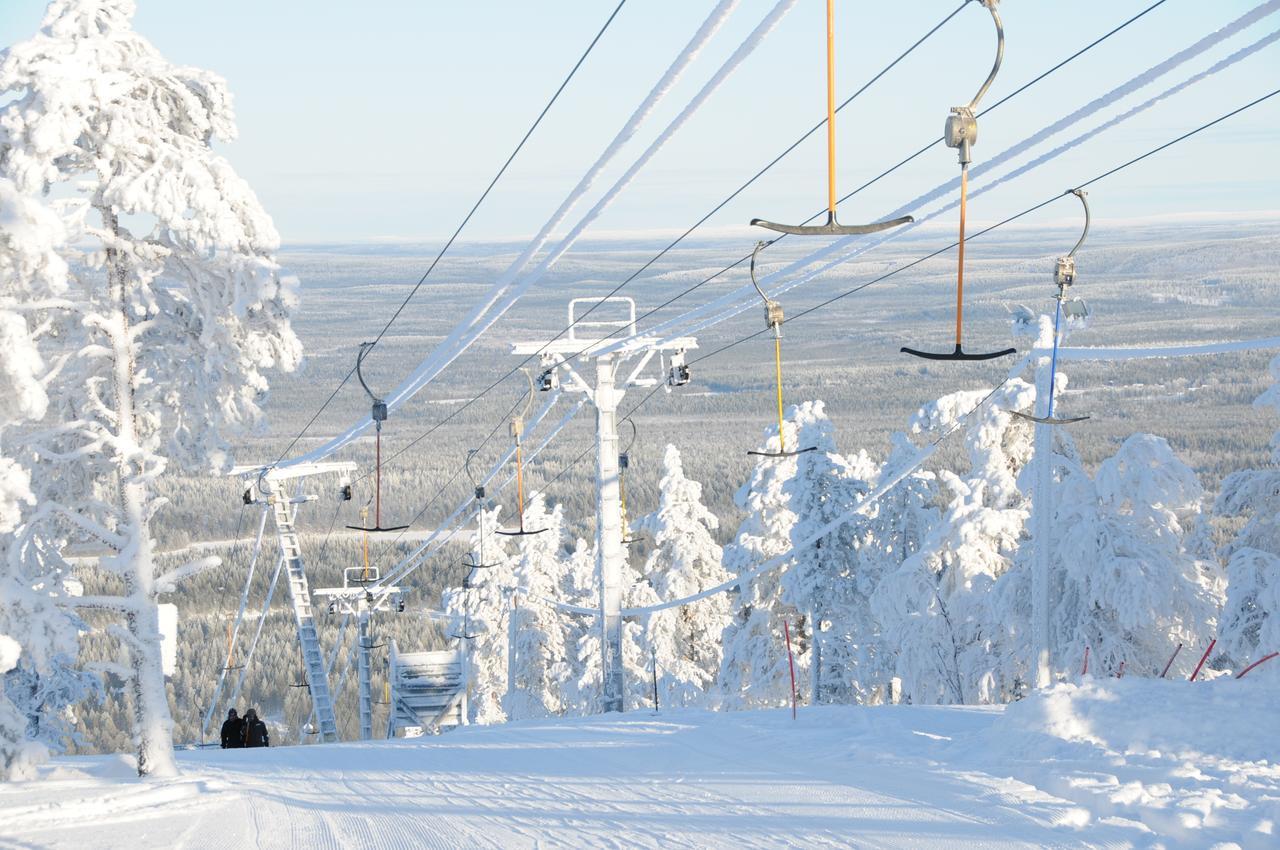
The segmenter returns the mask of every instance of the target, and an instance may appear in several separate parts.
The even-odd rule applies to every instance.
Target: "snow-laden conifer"
[[[1085,650],[1089,650],[1091,672],[1110,674],[1146,676],[1158,675],[1179,644],[1204,647],[1213,634],[1223,586],[1218,564],[1197,558],[1197,539],[1203,492],[1194,472],[1178,458],[1164,439],[1146,434],[1131,435],[1091,478],[1083,467],[1068,434],[1059,430],[1054,458],[1052,540],[1049,562],[1049,632],[1053,665],[1059,676],[1082,669]],[[997,698],[1011,698],[1031,679],[1030,588],[1036,541],[1030,539],[1018,553],[1014,566],[989,595],[986,634],[996,635],[991,654]],[[1181,653],[1170,675],[1187,672],[1196,659],[1194,652]]]
[[[722,707],[732,709],[789,705],[791,693],[783,622],[797,625],[803,613],[781,599],[781,573],[774,569],[748,581],[732,597],[732,618],[723,635],[724,652],[717,682],[717,696]],[[797,517],[792,508],[787,484],[797,475],[798,456],[779,458],[759,457],[748,481],[739,489],[734,501],[747,512],[733,541],[724,548],[723,564],[731,576],[750,572],[760,563],[789,551]],[[786,446],[796,447],[801,421],[814,415],[811,405],[792,406],[784,423]],[[808,654],[795,644],[798,686],[807,674]],[[762,449],[778,453],[780,445],[777,428],[769,428]]]
[[[212,145],[234,139],[234,120],[225,83],[212,73],[172,64],[132,29],[133,0],[53,0],[37,35],[8,49],[0,62],[0,173],[25,193],[58,196],[67,235],[63,256],[71,266],[80,340],[66,339],[75,356],[47,388],[52,402],[47,427],[30,435],[28,444],[41,466],[38,504],[25,528],[30,540],[85,542],[104,553],[97,564],[121,589],[81,598],[77,604],[120,615],[124,625],[111,631],[127,655],[139,773],[173,772],[170,715],[159,654],[157,595],[173,582],[156,574],[150,522],[163,503],[154,486],[168,465],[224,472],[229,464],[228,438],[260,425],[269,370],[295,368],[301,349],[287,321],[294,291],[274,259],[279,236],[251,190]]]
[[[507,690],[508,635],[509,619],[516,587],[513,557],[509,554],[506,537],[495,534],[500,525],[501,506],[481,511],[471,539],[471,562],[483,568],[472,570],[463,587],[446,590],[443,595],[444,610],[452,616],[449,625],[451,634],[472,636],[457,638],[468,655],[468,665],[470,722],[484,724],[504,722],[506,717],[502,702]]]
[[[722,563],[722,548],[712,536],[720,522],[702,503],[702,484],[686,477],[679,449],[669,444],[664,455],[657,510],[637,519],[635,529],[648,537],[653,547],[644,565],[645,583],[653,600],[667,600],[691,596],[730,578]],[[701,705],[719,672],[722,653],[721,637],[729,618],[729,594],[718,594],[688,605],[648,614],[644,626],[646,639],[656,657],[660,705],[686,707]]]
[[[826,416],[821,402],[813,402],[799,432],[800,446],[817,448],[798,457],[796,476],[789,482],[790,504],[798,518],[791,535],[797,547],[792,561],[782,576],[783,599],[808,615],[809,675],[810,699],[815,703],[866,703],[880,698],[894,672],[895,648],[884,641],[880,624],[871,607],[871,598],[883,577],[919,549],[925,535],[936,522],[934,477],[928,472],[913,473],[860,512],[849,517],[813,544],[800,546],[820,528],[854,510],[867,498],[882,476],[894,474],[914,450],[902,435],[895,438],[895,448],[884,467],[877,466],[863,450],[847,458],[836,452],[832,423]]]
[[[74,731],[73,705],[97,689],[94,678],[76,669],[77,637],[83,623],[66,607],[77,587],[54,541],[31,539],[23,522],[32,515],[40,485],[31,481],[35,459],[23,438],[31,428],[41,428],[49,407],[48,385],[57,379],[71,354],[61,342],[75,317],[68,296],[68,267],[60,252],[65,250],[65,228],[55,209],[43,198],[21,192],[11,180],[0,177],[0,637],[9,651],[0,671],[0,778],[24,778],[52,751],[60,751]]]
[[[1247,520],[1222,553],[1227,560],[1227,596],[1219,631],[1220,649],[1225,653],[1227,662],[1240,669],[1263,656],[1280,650],[1280,430],[1271,441],[1271,465],[1234,472],[1224,481],[1214,510],[1218,515]],[[1255,405],[1280,411],[1280,355],[1270,362],[1270,373],[1274,383],[1255,400]]]
[[[594,714],[600,710],[602,691],[598,617],[582,614],[563,614],[567,657],[567,666],[561,687],[567,711],[574,714]],[[599,607],[600,596],[594,546],[583,538],[578,538],[568,558],[558,598],[574,605],[588,608]]]
[[[1022,539],[1030,501],[1017,487],[1017,475],[1031,457],[1031,427],[1008,412],[1030,408],[1035,388],[1017,378],[1000,386],[978,411],[963,435],[968,467],[962,474],[943,469],[937,475],[951,497],[946,511],[915,553],[882,580],[871,599],[886,641],[897,649],[896,669],[906,697],[917,703],[961,703],[993,700],[987,655],[992,636],[985,632],[984,600],[998,579],[1007,572]],[[913,430],[935,435],[950,429],[989,395],[985,390],[953,392],[922,408],[913,419]]]
[[[524,528],[543,532],[519,537],[515,563],[516,605],[512,613],[513,673],[503,704],[508,719],[556,716],[567,711],[562,684],[569,679],[570,665],[565,626],[561,614],[547,603],[558,598],[567,566],[563,507],[558,505],[548,511],[544,494],[538,493],[531,497],[524,511]]]

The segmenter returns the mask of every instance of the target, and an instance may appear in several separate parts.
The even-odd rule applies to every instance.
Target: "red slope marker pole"
[[[1196,666],[1189,680],[1190,681],[1194,682],[1212,650],[1216,644],[1216,638],[1211,640],[1202,657]]]
[[[1164,679],[1166,675],[1183,647],[1183,645],[1180,641],[1161,673],[1160,678]]]
[[[1280,652],[1272,652],[1251,664],[1242,670],[1235,678],[1238,679],[1242,678],[1249,672],[1260,665],[1280,655]]]
[[[789,623],[784,619],[784,632],[788,654],[791,688],[791,698],[793,713],[793,720],[795,720],[797,715],[797,707],[794,664],[791,643],[789,633]]]

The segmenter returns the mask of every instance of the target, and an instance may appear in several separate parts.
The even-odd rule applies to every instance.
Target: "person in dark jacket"
[[[223,749],[243,747],[245,738],[245,720],[238,717],[236,709],[232,708],[228,711],[227,718],[221,728],[221,745]]]
[[[254,709],[250,709],[245,713],[244,726],[244,746],[249,748],[256,747],[269,747],[268,729],[265,723],[259,719]]]

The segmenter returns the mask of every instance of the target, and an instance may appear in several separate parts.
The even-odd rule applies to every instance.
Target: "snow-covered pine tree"
[[[508,719],[538,718],[561,715],[567,710],[562,687],[570,678],[571,668],[563,618],[548,602],[557,598],[567,568],[563,507],[559,505],[548,511],[544,494],[535,493],[524,510],[524,527],[541,533],[518,537],[518,552],[514,570],[517,603],[512,614],[514,680],[510,682],[502,704]]]
[[[9,48],[0,60],[0,173],[24,192],[71,196],[63,211],[68,230],[65,253],[74,276],[78,317],[87,338],[49,390],[56,419],[28,444],[44,466],[30,533],[47,540],[82,539],[108,551],[97,564],[118,581],[122,592],[81,598],[77,604],[119,614],[126,627],[112,629],[128,658],[139,774],[173,773],[171,722],[160,658],[156,597],[172,580],[156,575],[149,524],[163,504],[154,484],[170,461],[187,468],[226,469],[228,437],[259,424],[269,369],[293,369],[300,359],[300,346],[288,324],[293,288],[272,257],[280,238],[251,190],[211,145],[234,138],[235,128],[226,84],[214,74],[169,63],[131,27],[134,0],[53,0],[36,37]]]
[[[793,632],[803,632],[798,627],[803,613],[782,600],[780,570],[772,570],[748,581],[730,598],[734,612],[723,637],[724,650],[716,688],[720,706],[730,709],[785,706],[791,702],[790,685],[783,622],[791,623]],[[731,576],[748,573],[761,563],[791,550],[791,537],[798,518],[792,509],[787,484],[797,474],[797,457],[774,458],[760,457],[749,479],[736,494],[735,502],[747,512],[732,543],[724,548],[723,564]],[[792,406],[784,423],[787,446],[797,446],[800,407]],[[797,685],[807,676],[808,654],[794,639]],[[767,429],[764,451],[778,452],[780,443],[776,427]]]
[[[56,375],[40,352],[41,338],[64,323],[71,304],[65,298],[70,271],[58,251],[65,246],[65,231],[60,217],[41,200],[22,194],[11,180],[0,177],[0,534],[11,532],[20,524],[23,505],[34,504],[29,472],[18,458],[9,454],[4,432],[8,426],[43,418],[50,402],[44,384]]]
[[[1007,411],[1027,409],[1034,398],[1034,387],[1016,378],[1000,386],[977,414],[964,435],[970,468],[962,475],[943,469],[938,476],[953,497],[945,512],[918,550],[881,581],[872,597],[873,610],[881,624],[885,640],[897,649],[896,668],[908,700],[918,703],[973,703],[994,700],[987,656],[992,636],[984,633],[983,600],[998,578],[1009,569],[1029,514],[1029,501],[1017,488],[1017,475],[1031,456],[1031,427]],[[939,434],[954,425],[989,394],[984,390],[954,392],[922,408],[913,418],[912,431]]]
[[[472,634],[465,647],[468,655],[470,721],[481,724],[501,723],[507,719],[501,703],[507,689],[508,621],[516,585],[513,559],[507,548],[508,537],[497,535],[501,506],[480,512],[476,529],[471,538],[471,562],[485,568],[473,570],[464,587],[447,589],[443,594],[443,609],[451,615],[450,634]]]
[[[810,626],[809,692],[812,703],[841,704],[869,702],[892,675],[893,653],[882,642],[879,624],[871,612],[870,598],[886,568],[896,568],[919,544],[932,496],[927,477],[910,476],[881,501],[852,516],[813,544],[799,547],[781,580],[783,601],[806,613]],[[836,452],[833,428],[820,401],[801,406],[799,444],[818,449],[798,456],[796,476],[786,485],[797,521],[790,536],[797,545],[813,536],[818,529],[855,509],[869,494],[881,472],[863,451],[847,459]]]
[[[0,645],[0,775],[0,779],[29,777],[33,768],[73,733],[69,707],[97,688],[95,679],[74,669],[78,632],[83,624],[65,608],[69,593],[76,589],[55,551],[34,552],[22,521],[35,503],[30,470],[32,459],[11,431],[44,418],[50,402],[44,385],[55,379],[69,355],[49,345],[57,334],[66,332],[72,304],[66,300],[69,268],[58,252],[64,248],[65,230],[57,213],[40,199],[21,194],[12,181],[0,177]],[[51,348],[48,360],[40,349]]]
[[[567,679],[562,684],[562,694],[568,713],[585,715],[599,713],[602,697],[599,619],[593,616],[564,614],[564,620],[568,658]],[[594,546],[583,538],[578,538],[568,560],[561,586],[560,598],[574,605],[591,608],[598,607],[600,599]]]
[[[645,585],[654,601],[687,597],[724,582],[730,577],[722,564],[722,550],[713,536],[719,520],[702,503],[702,484],[686,477],[680,451],[673,445],[666,446],[657,510],[637,519],[635,529],[648,535],[653,547],[644,566]],[[722,654],[721,636],[730,619],[728,594],[721,593],[685,606],[663,610],[646,616],[644,627],[646,641],[656,656],[660,705],[688,708],[702,705],[719,671]]]
[[[1219,626],[1219,646],[1227,664],[1239,669],[1271,652],[1280,651],[1280,430],[1271,441],[1272,465],[1260,468],[1241,470],[1229,475],[1224,482],[1215,506],[1217,515],[1236,518],[1246,518],[1246,522],[1222,553],[1227,561],[1227,581],[1226,602]],[[1270,373],[1275,383],[1255,400],[1254,405],[1280,411],[1280,355],[1270,362]]]
[[[1092,670],[1117,673],[1123,664],[1126,675],[1157,676],[1178,645],[1202,646],[1212,637],[1224,585],[1218,564],[1197,558],[1197,542],[1202,490],[1194,472],[1177,457],[1164,439],[1143,433],[1129,436],[1115,455],[1102,462],[1094,479],[1084,469],[1068,434],[1057,428],[1054,479],[1053,546],[1049,562],[1050,636],[1056,670],[1078,670],[1088,646]],[[1030,589],[1035,540],[1023,545],[1012,568],[988,595],[987,634],[1003,634],[994,643],[991,659],[996,693],[1008,700],[1019,682],[1031,682]],[[1194,653],[1183,653],[1175,671],[1194,663]]]

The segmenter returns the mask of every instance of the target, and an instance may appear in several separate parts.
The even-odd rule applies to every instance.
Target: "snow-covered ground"
[[[184,752],[180,779],[138,782],[123,757],[61,758],[45,767],[43,781],[0,786],[0,846],[20,848],[164,848],[627,847],[1214,847],[1275,848],[1280,810],[1280,764],[1276,763],[1280,675],[1259,672],[1257,679],[1199,682],[1100,680],[1059,687],[1006,708],[904,706],[802,709],[795,723],[788,711],[632,713],[611,717],[473,727],[426,739],[244,751]]]

